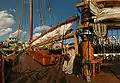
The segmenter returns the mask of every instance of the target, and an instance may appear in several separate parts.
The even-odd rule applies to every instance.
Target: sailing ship
[[[110,45],[112,43],[107,43],[109,49],[112,46],[111,50],[105,51],[104,51],[106,47],[105,40],[108,40],[107,35],[108,30],[113,29],[119,29],[119,22],[120,18],[119,15],[120,5],[119,7],[120,1],[118,0],[89,0],[81,2],[75,5],[78,10],[78,13],[80,13],[80,16],[74,16],[71,18],[63,22],[58,24],[39,36],[37,38],[33,39],[33,0],[30,0],[30,41],[29,39],[30,44],[27,48],[21,51],[17,51],[19,50],[14,48],[13,53],[10,57],[4,58],[6,54],[5,53],[1,53],[1,73],[2,83],[8,82],[13,83],[20,83],[18,82],[27,83],[37,82],[40,83],[51,83],[76,82],[84,82],[84,81],[81,77],[86,79],[87,82],[95,82],[99,83],[100,82],[104,79],[104,83],[108,82],[111,83],[111,81],[116,82],[114,83],[120,82],[120,80],[115,77],[111,72],[107,73],[103,72],[101,74],[101,66],[105,67],[109,65],[111,70],[107,70],[114,72],[114,73],[119,79],[119,73],[117,69],[115,68],[120,66],[119,61],[120,63],[119,50],[115,51],[118,53],[110,53],[113,48],[114,44]],[[74,66],[72,66],[74,71],[72,75],[66,75],[62,70],[63,63],[66,61],[69,63],[69,55],[68,57],[65,50],[66,44],[64,47],[63,40],[70,38],[74,38],[74,43],[71,47],[75,48],[75,51]],[[61,40],[62,40],[60,53],[59,51],[55,53],[55,50],[50,51],[50,48],[51,49],[49,45],[50,43]],[[74,31],[70,26],[76,21],[78,21],[82,23],[78,24],[76,28],[78,30]],[[10,64],[5,64],[4,68],[4,63],[11,63],[11,59],[12,61],[11,69],[6,67]],[[78,36],[80,36],[82,40],[80,43],[78,40]],[[4,70],[5,70],[5,74],[6,78],[4,78]],[[100,73],[96,75],[96,71]],[[116,63],[112,63],[113,60]],[[119,45],[117,43],[118,47],[119,49]],[[49,47],[49,48],[44,47],[46,46]],[[8,71],[9,70],[10,71],[6,73],[7,70]],[[98,48],[98,51],[95,49]],[[10,72],[9,76],[7,73],[9,73]],[[67,59],[65,59],[66,57],[67,55]],[[79,77],[79,79],[75,78]],[[107,52],[109,53],[104,53]],[[107,63],[109,62],[110,64]]]

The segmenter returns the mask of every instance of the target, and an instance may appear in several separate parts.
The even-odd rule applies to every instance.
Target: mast
[[[30,44],[31,44],[33,36],[33,0],[30,0],[30,41],[29,39]]]

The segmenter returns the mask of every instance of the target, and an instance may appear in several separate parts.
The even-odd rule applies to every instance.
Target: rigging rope
[[[47,6],[48,6],[49,17],[50,21],[50,27],[52,27],[52,19],[51,12],[52,10],[50,6],[50,0],[48,0]]]
[[[50,25],[52,28],[52,19],[54,19],[57,23],[58,25],[59,23],[59,19],[54,15],[53,15],[52,11],[53,11],[51,7],[51,3],[50,5],[51,1],[49,0],[47,0],[46,4],[46,8],[47,8],[49,15]]]
[[[22,18],[24,10],[24,0],[22,0],[22,6],[20,11],[20,15],[18,24],[17,28],[18,32],[17,38],[19,39],[20,35],[19,30],[22,30],[21,24],[22,22]]]
[[[39,11],[38,9],[39,13],[39,18],[41,27],[43,24],[44,26],[44,20],[43,11],[42,4],[40,4],[40,0],[38,0],[38,7]]]
[[[91,65],[90,54],[89,55],[90,52],[90,48],[89,50],[90,46],[90,42],[91,44],[90,39],[89,37],[88,40],[88,69],[89,75],[90,75],[92,68],[91,70]],[[90,1],[88,1],[88,9],[89,7],[88,12],[89,10],[88,18],[89,16],[88,23],[89,21],[88,26],[90,26],[90,6],[89,8],[90,4]],[[88,34],[89,36],[90,27],[88,27]]]
[[[46,0],[49,2],[45,4],[47,4],[48,13],[49,13],[50,25],[52,28],[52,19],[54,19],[55,19],[55,22],[56,20],[59,25],[59,21],[55,16],[54,17],[52,13],[51,3],[50,5],[50,0]],[[53,17],[53,18],[51,17],[53,16]]]
[[[111,32],[113,38],[113,28],[112,30],[113,26],[112,25]],[[113,52],[113,48],[114,50],[113,45],[113,41],[112,44],[112,54]]]
[[[119,47],[119,39],[118,28],[117,31],[117,44]]]

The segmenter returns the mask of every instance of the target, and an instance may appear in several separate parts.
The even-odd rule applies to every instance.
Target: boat
[[[110,82],[118,83],[120,82],[119,78],[120,78],[119,67],[120,69],[120,52],[119,47],[120,47],[118,43],[117,44],[113,42],[112,38],[116,40],[118,40],[112,34],[112,36],[108,38],[108,30],[120,29],[119,28],[119,22],[120,18],[119,17],[120,1],[118,0],[86,0],[77,4],[76,5],[79,15],[74,16],[67,20],[51,28],[39,36],[37,38],[33,39],[33,0],[30,0],[30,33],[29,46],[26,48],[22,50],[15,49],[13,50],[13,54],[5,58],[5,53],[1,53],[2,57],[1,58],[1,66],[2,70],[1,72],[2,76],[1,77],[2,79],[1,83],[8,83],[6,82],[15,83],[21,83],[19,82],[26,83],[70,83],[68,82],[73,83],[73,82],[77,83],[81,82],[82,83],[89,82],[102,83],[100,82],[107,83],[105,82],[112,83]],[[69,64],[71,60],[69,55],[66,50],[70,50],[71,48],[74,49],[75,56],[73,60],[74,62],[75,63],[71,63],[73,68],[73,72],[72,74],[67,72],[63,66],[65,67],[65,62]],[[52,45],[56,42],[60,41],[61,39],[61,49],[52,49]],[[69,38],[73,38],[74,39],[74,43],[72,45],[68,44],[64,44],[63,41],[69,39]],[[71,26],[75,21],[79,23],[78,24],[75,32],[71,27],[70,29]],[[3,78],[7,75],[4,76],[4,71],[9,71],[6,78]],[[10,68],[7,68],[9,62],[10,64],[12,59],[12,64]],[[82,41],[79,41],[79,37],[81,37]],[[114,48],[118,48],[118,49],[114,51],[113,47]],[[107,10],[111,10],[113,12],[111,12]],[[69,65],[68,66],[68,71],[71,67],[69,69]]]

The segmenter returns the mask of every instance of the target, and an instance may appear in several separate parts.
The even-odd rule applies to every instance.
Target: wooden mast
[[[32,42],[33,34],[33,0],[30,0],[30,37],[29,42],[31,43]]]
[[[78,46],[78,38],[75,32],[74,33],[74,44],[76,55],[77,57],[79,55]]]

